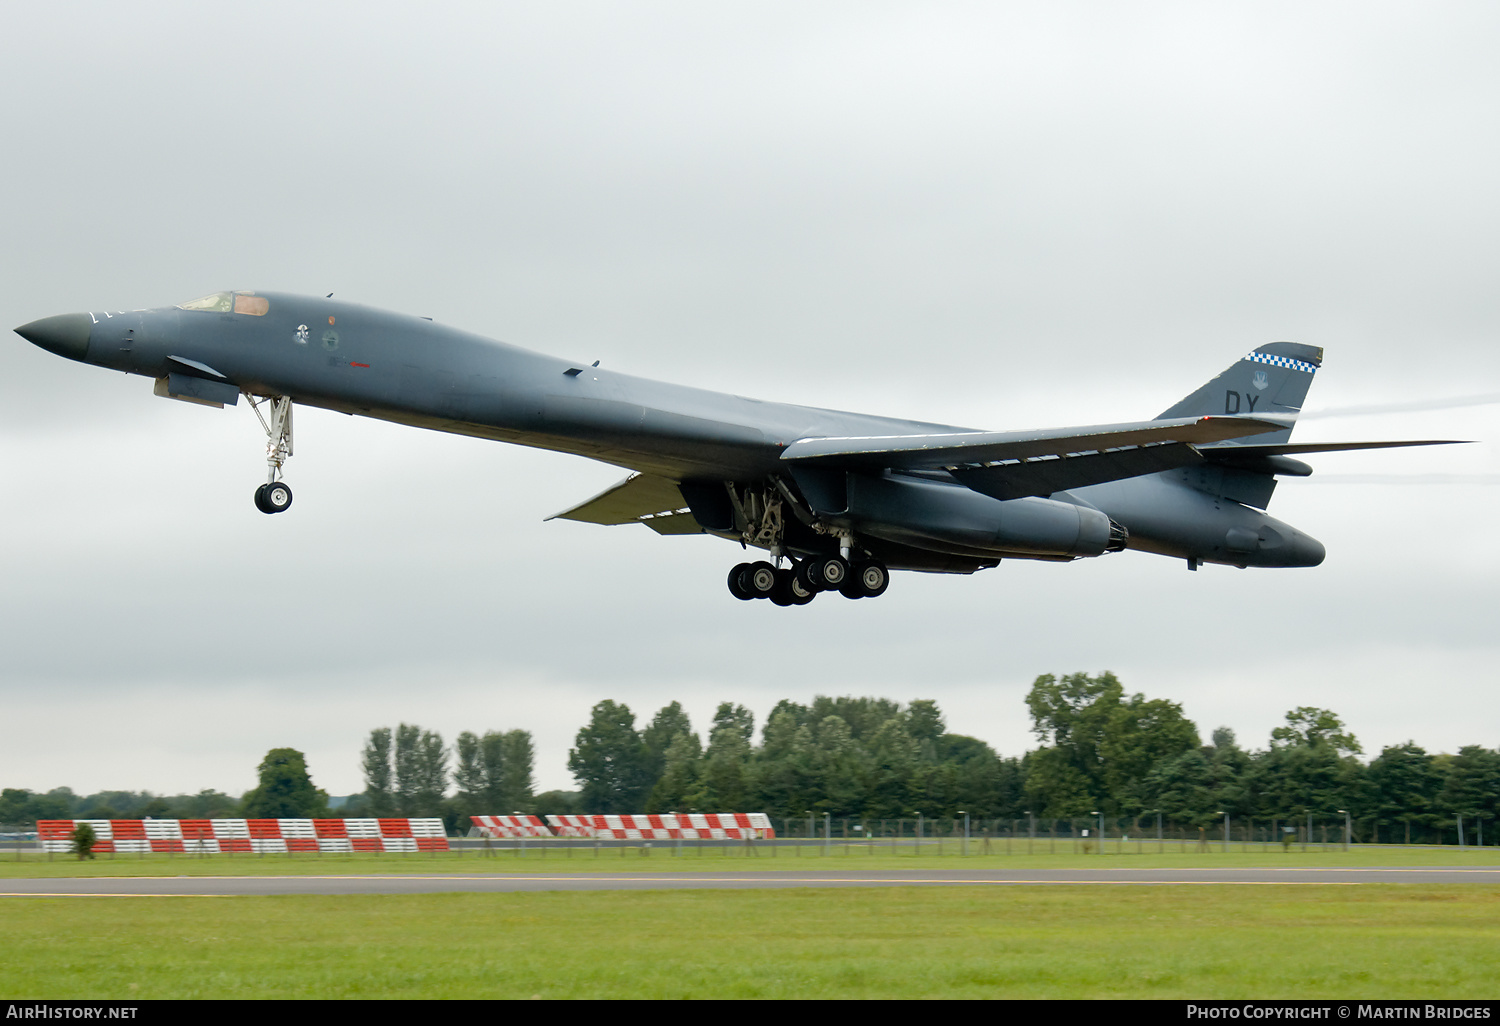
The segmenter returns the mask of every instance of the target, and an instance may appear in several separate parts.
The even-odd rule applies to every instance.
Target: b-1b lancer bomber
[[[168,308],[66,314],[38,319],[15,330],[27,340],[68,359],[153,378],[155,395],[223,408],[245,397],[267,433],[268,472],[253,499],[265,514],[285,513],[293,499],[282,473],[292,450],[295,404],[586,456],[633,472],[627,479],[556,517],[598,524],[640,523],[663,535],[706,533],[764,551],[768,558],[733,566],[727,582],[734,597],[800,606],[827,590],[857,599],[885,593],[891,569],[968,574],[1010,558],[1065,561],[1133,548],[1184,560],[1191,570],[1206,562],[1242,567],[1311,567],[1325,558],[1320,542],[1265,513],[1278,477],[1309,475],[1300,453],[1441,443],[1433,441],[1293,444],[1289,435],[1323,356],[1319,348],[1283,341],[1261,346],[1152,420],[1049,430],[991,431],[767,402],[648,380],[532,352],[432,322],[324,298],[228,290]]]

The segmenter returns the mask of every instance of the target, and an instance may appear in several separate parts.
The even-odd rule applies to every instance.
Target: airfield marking
[[[1170,868],[1126,867],[1073,868],[1065,870],[1032,869],[1010,875],[1003,871],[975,869],[891,871],[810,870],[798,875],[776,869],[737,874],[686,870],[663,872],[465,873],[342,874],[74,877],[7,881],[23,890],[0,892],[0,897],[172,897],[218,897],[246,895],[508,893],[545,890],[610,891],[887,887],[1120,886],[1353,886],[1396,882],[1414,876],[1424,876],[1423,883],[1456,883],[1473,876],[1484,877],[1492,887],[1500,875],[1500,867],[1184,867]]]
[[[1357,881],[1283,881],[1173,880],[1146,881],[1072,880],[1042,880],[1020,879],[986,880],[837,878],[775,878],[774,882],[780,884],[916,885],[990,886],[1048,885],[1065,886],[1299,886],[1320,887],[1365,885]],[[667,877],[651,878],[509,877],[505,879],[521,883],[576,883],[580,882],[621,883],[743,884],[768,882],[763,878],[716,878],[712,880]],[[0,897],[223,897],[256,896],[248,894],[169,892],[0,892]],[[285,878],[246,877],[225,879],[252,880]]]
[[[161,898],[174,897],[216,897],[227,898],[247,895],[221,894],[211,893],[185,894],[156,892],[128,893],[102,892],[0,892],[0,897],[108,897],[117,898],[140,897],[144,898],[157,897]]]
[[[776,875],[777,871],[769,870],[765,873],[742,877],[722,876],[708,872],[689,875],[646,872],[627,876],[613,876],[583,872],[563,875],[500,873],[477,875],[441,874],[247,874],[155,876],[113,876],[52,878],[72,880],[190,880],[213,881],[228,880],[307,881],[328,880],[498,882],[507,880],[556,882],[563,881],[648,882],[655,880],[673,881],[736,882],[778,881],[787,882],[868,882],[882,883],[919,882],[1007,883],[1012,882],[1037,883],[1069,882],[1108,883],[1114,881],[1007,878],[995,879],[840,876],[794,877]],[[1176,873],[1285,873],[1308,874],[1397,873],[1500,874],[1498,867],[1179,867],[1170,871]],[[1164,870],[1145,867],[1083,867],[1056,871],[1060,873],[1156,873]],[[1206,881],[1183,880],[1162,882],[1201,883]],[[1266,883],[1272,881],[1225,881]]]

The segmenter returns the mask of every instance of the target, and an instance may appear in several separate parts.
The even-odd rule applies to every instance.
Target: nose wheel
[[[290,488],[283,481],[259,485],[255,492],[254,501],[257,508],[263,513],[272,514],[283,512],[291,505],[293,496]]]

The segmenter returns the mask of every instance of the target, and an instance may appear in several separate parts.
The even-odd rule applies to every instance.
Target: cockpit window
[[[194,311],[223,312],[230,312],[233,305],[233,295],[229,292],[221,292],[180,304],[179,309]]]
[[[269,302],[267,298],[258,296],[248,291],[231,293],[226,291],[217,293],[178,305],[180,310],[217,312],[226,313],[231,312],[255,316],[263,316],[268,312]]]
[[[269,303],[267,298],[257,296],[252,293],[244,292],[234,294],[234,313],[262,316],[268,312]]]

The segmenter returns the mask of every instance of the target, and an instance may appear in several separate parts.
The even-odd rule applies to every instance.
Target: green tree
[[[27,818],[26,811],[34,793],[27,789],[5,788],[0,791],[0,824],[23,824]]]
[[[868,781],[860,811],[874,818],[895,819],[910,816],[916,803],[923,802],[926,796],[920,793],[917,773],[923,745],[910,733],[910,718],[897,715],[889,718],[875,732],[868,744]]]
[[[96,858],[93,848],[97,841],[95,832],[89,823],[83,822],[76,825],[70,836],[71,845],[70,850],[80,860]]]
[[[448,752],[442,738],[437,732],[423,730],[419,736],[414,763],[417,776],[414,792],[412,810],[406,815],[422,817],[435,817],[442,814],[442,804],[447,790],[448,776],[447,768]]]
[[[1500,754],[1478,745],[1463,746],[1457,755],[1448,760],[1442,786],[1437,798],[1438,804],[1445,814],[1444,819],[1460,816],[1464,818],[1467,831],[1473,831],[1476,821],[1493,820],[1500,797]],[[1473,843],[1473,834],[1466,838],[1466,843]]]
[[[697,736],[687,731],[678,733],[665,752],[663,770],[652,790],[645,809],[651,813],[692,811],[694,798],[697,793],[701,769],[702,752]]]
[[[1325,744],[1341,756],[1362,754],[1362,748],[1353,735],[1347,731],[1340,718],[1330,710],[1304,706],[1290,711],[1286,714],[1286,724],[1273,730],[1271,734],[1273,747],[1312,747]]]
[[[1148,700],[1138,693],[1126,699],[1122,685],[1111,672],[1094,677],[1081,672],[1057,678],[1050,674],[1037,677],[1027,698],[1035,733],[1042,745],[1028,761],[1027,792],[1047,817],[1084,817],[1096,809],[1115,814],[1137,814],[1149,804],[1145,780],[1158,764],[1199,746],[1197,730],[1182,714],[1179,704],[1163,700]]]
[[[0,793],[0,823],[18,825],[34,824],[37,820],[62,819],[72,818],[73,798],[72,792],[65,788],[56,789],[45,794],[36,794],[27,789],[7,789]]]
[[[506,791],[505,734],[500,731],[492,730],[485,732],[479,742],[479,756],[482,781],[480,814],[490,815],[494,814],[505,815],[515,811],[510,796]]]
[[[534,800],[537,813],[545,815],[576,815],[584,812],[579,803],[579,792],[573,791],[550,790],[535,796]]]
[[[1213,733],[1214,744],[1188,750],[1156,763],[1146,777],[1141,788],[1142,804],[1141,812],[1157,811],[1166,819],[1204,828],[1221,819],[1225,812],[1236,817],[1252,811],[1252,798],[1245,787],[1251,758],[1235,744],[1233,732],[1224,727]]]
[[[417,815],[416,811],[423,782],[421,742],[422,731],[419,726],[400,723],[394,732],[393,777],[394,804],[398,815],[405,817]]]
[[[1436,795],[1442,783],[1434,769],[1432,757],[1413,741],[1384,748],[1365,770],[1363,794],[1360,803],[1362,813],[1371,818],[1388,840],[1411,841],[1412,826],[1416,826],[1419,840],[1435,823],[1437,812]]]
[[[810,761],[816,789],[808,806],[813,813],[845,816],[858,814],[865,806],[868,794],[871,763],[869,752],[855,740],[851,727],[840,715],[828,715],[818,724],[814,735],[815,744]]]
[[[726,702],[720,704],[715,714],[696,787],[687,797],[689,804],[701,811],[722,812],[743,811],[749,796],[751,784],[750,759],[753,734],[753,716],[745,707]]]
[[[837,716],[847,724],[851,739],[863,744],[890,718],[904,715],[899,703],[886,699],[846,696],[840,697],[816,696],[800,721],[816,729],[828,716]]]
[[[395,814],[395,797],[393,791],[392,750],[392,734],[390,728],[377,728],[372,731],[363,751],[362,766],[370,812],[375,817],[388,817]]]
[[[968,812],[974,819],[1011,818],[1019,814],[1021,807],[1021,781],[1018,762],[1014,759],[1004,760],[985,742],[968,736],[945,733],[937,741],[937,756],[940,765],[952,766],[956,774],[952,792],[943,804],[934,806],[935,813],[941,815],[956,815],[960,810]]]
[[[486,778],[480,752],[480,738],[471,732],[465,730],[457,736],[454,747],[456,761],[453,773],[453,781],[456,791],[456,797],[467,810],[467,814],[491,814],[481,808],[486,782]]]
[[[665,769],[667,751],[680,734],[693,734],[689,718],[679,702],[673,701],[656,713],[651,722],[642,732],[642,740],[646,750],[646,759],[644,771],[648,779],[654,781],[661,777]]]
[[[302,753],[290,748],[271,749],[259,766],[259,785],[244,796],[244,814],[246,818],[307,818],[328,816],[327,795],[313,786]]]
[[[1196,728],[1183,714],[1179,704],[1162,699],[1148,700],[1136,693],[1112,711],[1098,749],[1107,805],[1118,814],[1137,816],[1150,805],[1143,782],[1158,763],[1196,749],[1200,743]]]
[[[502,755],[499,783],[503,794],[505,807],[508,811],[530,813],[534,807],[534,747],[531,733],[517,728],[504,733],[499,743]]]
[[[806,707],[783,701],[775,707],[764,725],[762,746],[754,753],[754,796],[760,809],[779,816],[793,815],[808,808],[809,792],[812,786],[810,756],[813,745],[811,729],[806,725]]]
[[[589,724],[579,731],[569,755],[568,767],[580,785],[582,803],[588,812],[596,815],[641,812],[652,781],[647,778],[646,752],[639,733],[635,728],[633,715],[627,706],[606,699],[593,707]]]
[[[1246,786],[1255,796],[1255,812],[1264,816],[1311,815],[1329,817],[1336,816],[1339,809],[1353,810],[1363,791],[1363,767],[1354,756],[1362,750],[1357,740],[1346,731],[1341,720],[1331,711],[1301,706],[1287,713],[1287,724],[1272,731],[1272,748],[1252,761]]]
[[[918,745],[920,762],[934,767],[939,761],[937,746],[946,729],[944,718],[935,700],[920,699],[912,701],[905,712],[904,721],[908,733]],[[929,800],[925,804],[931,806],[935,801]]]

